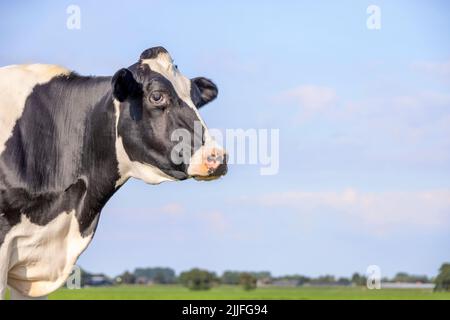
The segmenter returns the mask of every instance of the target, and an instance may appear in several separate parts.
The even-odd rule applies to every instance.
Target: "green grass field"
[[[212,299],[214,300],[227,299],[339,299],[443,299],[450,300],[450,292],[441,292],[435,293],[431,290],[409,289],[392,289],[370,290],[359,287],[306,287],[286,288],[278,287],[260,288],[250,291],[245,291],[239,287],[229,286],[219,286],[207,291],[191,291],[184,287],[173,285],[157,285],[155,286],[124,286],[106,287],[86,288],[73,290],[65,289],[61,289],[50,295],[49,299],[57,300],[74,299],[158,299],[166,300],[173,299]]]

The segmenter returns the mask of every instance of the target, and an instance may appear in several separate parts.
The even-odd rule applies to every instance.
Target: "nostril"
[[[225,166],[228,162],[228,155],[229,154],[225,153],[222,158],[223,161],[220,163],[223,163]]]
[[[215,169],[213,173],[214,173],[215,176],[222,176],[226,174],[228,170],[227,166],[226,164],[222,164],[220,165]]]

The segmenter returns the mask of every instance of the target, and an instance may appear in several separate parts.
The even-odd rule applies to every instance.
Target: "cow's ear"
[[[131,71],[125,68],[122,68],[114,74],[111,81],[114,99],[115,98],[121,102],[122,102],[131,97],[138,96],[141,91],[141,87],[139,83],[135,80]]]
[[[218,93],[218,89],[216,85],[210,80],[206,78],[202,77],[198,77],[191,80],[194,85],[198,88],[199,92],[199,98],[196,104],[197,107],[199,108],[215,99],[217,97]]]

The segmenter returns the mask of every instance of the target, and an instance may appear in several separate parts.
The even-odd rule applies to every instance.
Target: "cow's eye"
[[[149,98],[151,103],[158,106],[161,106],[166,104],[166,96],[164,93],[157,91],[150,93],[150,98]]]

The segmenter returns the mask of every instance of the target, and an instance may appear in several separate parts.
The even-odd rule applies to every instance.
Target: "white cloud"
[[[294,209],[299,215],[321,215],[333,213],[345,222],[358,228],[362,227],[376,234],[401,231],[412,227],[427,230],[446,228],[450,227],[450,190],[439,190],[396,192],[363,192],[350,188],[342,191],[316,192],[295,191],[267,194],[257,198],[247,200],[266,207],[277,207]]]
[[[127,219],[134,219],[143,220],[141,219],[150,220],[160,219],[162,218],[177,219],[185,214],[186,209],[181,203],[172,202],[160,206],[154,207],[142,207],[126,208],[118,206],[113,207],[108,209],[108,212],[122,216],[126,215]]]
[[[286,91],[281,94],[281,99],[291,101],[297,104],[303,110],[308,113],[316,112],[321,111],[327,108],[332,106],[336,103],[337,97],[336,93],[334,89],[329,87],[312,85],[301,85],[297,87]]]
[[[163,206],[159,209],[160,212],[173,216],[179,216],[183,215],[184,211],[185,211],[183,206],[181,204],[175,203],[170,203]]]
[[[209,212],[202,214],[201,214],[196,218],[200,221],[203,221],[206,227],[206,229],[215,234],[223,234],[229,227],[229,223],[223,213],[219,211],[211,211],[213,212]]]
[[[301,143],[304,145],[310,142],[320,146],[324,149],[334,150],[338,147],[343,153],[358,150],[361,159],[402,163],[434,165],[445,165],[450,158],[450,129],[448,125],[450,118],[450,95],[447,91],[441,92],[428,90],[418,90],[414,92],[400,93],[388,96],[380,94],[371,96],[358,100],[346,99],[338,95],[333,88],[310,85],[305,85],[280,93],[281,100],[295,102],[299,109],[298,119],[303,123],[307,121],[316,121],[320,128],[327,130],[319,130],[321,136],[311,135],[303,137]],[[351,148],[346,150],[342,147]]]
[[[441,62],[431,61],[419,61],[412,64],[412,68],[419,71],[422,71],[431,75],[441,77],[448,79],[450,79],[450,60]]]

